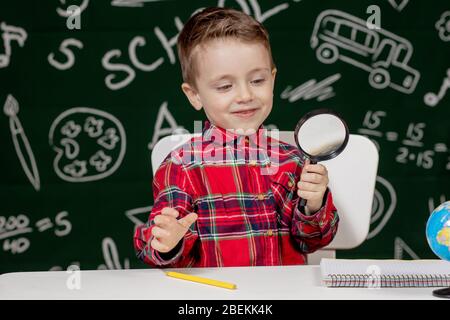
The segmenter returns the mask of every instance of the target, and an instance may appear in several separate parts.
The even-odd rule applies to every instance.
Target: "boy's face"
[[[271,63],[268,51],[262,43],[249,43],[240,41],[236,39],[216,39],[198,48],[195,56],[197,68],[196,87],[183,82],[182,89],[195,109],[199,110],[203,107],[210,122],[224,129],[241,129],[245,132],[250,129],[257,130],[270,113],[273,101],[273,92],[276,69],[271,70]]]

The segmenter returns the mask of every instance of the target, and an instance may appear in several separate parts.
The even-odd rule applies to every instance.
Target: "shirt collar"
[[[211,123],[211,122],[207,120],[204,122],[203,135],[203,140],[209,142],[217,139],[215,137],[221,136],[221,142],[226,143],[237,142],[238,146],[241,142],[242,144],[242,139],[247,139],[250,144],[254,146],[267,146],[267,142],[262,144],[263,140],[267,140],[267,130],[262,124],[254,133],[246,135],[241,134],[237,131],[231,130],[227,130]]]

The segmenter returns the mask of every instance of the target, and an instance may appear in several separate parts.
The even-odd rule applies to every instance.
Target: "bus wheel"
[[[383,89],[389,86],[390,82],[390,77],[389,73],[385,70],[381,68],[375,68],[370,72],[369,77],[369,82],[371,86],[377,89]]]
[[[321,62],[326,64],[330,64],[336,62],[339,56],[338,49],[333,45],[327,43],[323,43],[317,48],[316,53],[317,59]]]

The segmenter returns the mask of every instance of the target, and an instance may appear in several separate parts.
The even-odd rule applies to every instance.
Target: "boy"
[[[167,157],[156,172],[153,183],[155,201],[148,222],[135,230],[134,245],[139,259],[152,266],[167,267],[213,267],[306,264],[306,255],[330,243],[337,230],[338,216],[328,187],[328,176],[325,167],[319,164],[311,165],[308,161],[303,164],[299,151],[291,145],[269,138],[270,150],[262,141],[260,133],[265,130],[262,124],[272,109],[273,91],[276,69],[272,59],[268,34],[261,24],[246,14],[232,9],[218,8],[207,8],[191,17],[178,36],[178,53],[183,75],[182,89],[194,108],[199,110],[203,108],[208,118],[200,138],[194,138]],[[298,207],[300,197],[308,200],[305,208]],[[209,161],[208,156],[217,160],[221,156],[222,161]],[[258,150],[258,156],[254,159],[254,150]]]

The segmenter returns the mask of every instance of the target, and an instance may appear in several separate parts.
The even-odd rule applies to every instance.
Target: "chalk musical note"
[[[20,47],[23,47],[25,42],[27,38],[27,32],[22,28],[6,24],[3,21],[0,25],[0,30],[3,32],[1,36],[3,40],[3,45],[5,49],[5,53],[0,55],[0,68],[6,67],[9,65],[10,59],[12,52],[11,45],[11,41],[16,40]]]
[[[27,136],[26,136],[20,121],[17,115],[19,111],[19,106],[17,100],[13,96],[9,94],[4,105],[4,112],[9,118],[9,122],[11,134],[15,150],[25,174],[37,192],[40,190],[40,179],[34,155],[29,143]]]
[[[448,88],[450,88],[450,68],[448,69],[447,70],[447,77],[445,78],[444,79],[439,91],[440,92],[436,95],[435,93],[431,92],[427,93],[424,97],[424,103],[429,106],[432,107],[436,106],[440,100],[444,97]]]

